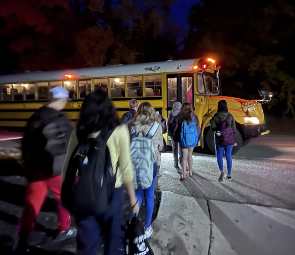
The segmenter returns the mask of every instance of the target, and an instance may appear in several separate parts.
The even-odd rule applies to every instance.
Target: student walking
[[[232,180],[231,174],[232,166],[232,154],[233,146],[236,145],[236,126],[234,118],[228,111],[227,103],[224,99],[218,102],[218,109],[216,114],[212,117],[211,122],[211,129],[215,132],[214,137],[215,135],[215,152],[220,172],[220,175],[218,179],[219,182],[223,181],[223,177],[227,180]],[[226,158],[227,164],[227,170],[228,172],[226,176],[224,177],[223,166],[223,157],[224,153]]]
[[[180,113],[181,107],[182,106],[180,102],[175,102],[173,105],[172,113],[170,114],[168,118],[167,123],[168,136],[172,137],[171,138],[172,146],[172,151],[174,159],[174,166],[175,168],[179,168],[179,163],[181,163],[181,150],[179,146],[179,140],[178,142],[175,138],[175,131],[174,118]]]
[[[161,162],[161,156],[159,151],[163,148],[163,137],[161,123],[153,107],[147,102],[143,102],[139,107],[136,115],[132,124],[130,127],[131,138],[133,133],[132,128],[134,128],[137,136],[146,137],[146,136],[151,139],[152,149],[154,151],[155,157],[154,162],[151,158],[147,158],[145,164],[148,165],[153,164],[153,174],[150,188],[142,189],[137,187],[136,194],[140,206],[141,206],[143,198],[145,198],[146,204],[145,230],[145,234],[148,239],[152,234],[153,230],[151,226],[152,215],[154,206],[154,191],[156,180],[157,171],[158,171],[157,166],[160,166]],[[142,174],[138,171],[136,178]],[[138,169],[134,169],[135,171]],[[134,158],[134,156],[131,157]]]
[[[192,174],[192,168],[193,162],[192,153],[194,148],[197,144],[200,136],[201,131],[198,118],[194,113],[192,107],[190,103],[186,102],[182,106],[180,113],[176,116],[174,121],[175,127],[175,137],[176,141],[179,141],[182,154],[182,159],[181,163],[182,169],[182,175],[180,180],[184,180],[186,176],[185,172],[188,164],[189,175],[191,178]]]
[[[79,149],[85,144],[100,141],[99,149],[94,146],[88,150],[101,157],[99,162],[89,154],[89,158],[87,155],[77,155],[82,157],[84,168],[80,168],[75,191],[75,199],[81,203],[81,198],[87,201],[92,201],[98,210],[102,209],[102,202],[109,202],[105,208],[104,212],[97,214],[93,213],[89,213],[91,206],[83,208],[76,208],[80,213],[74,214],[78,232],[77,235],[77,255],[96,255],[104,241],[104,255],[125,254],[125,249],[121,227],[123,212],[123,207],[125,200],[122,184],[125,184],[130,198],[130,206],[133,214],[137,215],[139,210],[139,205],[135,193],[133,182],[134,177],[130,152],[130,142],[129,133],[126,125],[120,125],[119,119],[116,116],[116,110],[107,94],[100,90],[97,90],[86,96],[82,106],[79,119],[76,130],[72,133],[69,145],[66,160],[63,169],[63,189],[68,180],[68,175],[74,160],[72,155],[77,145]],[[98,189],[102,188],[102,194],[113,194],[109,197],[103,197],[96,193],[92,195],[102,200],[96,202],[85,196],[85,190],[89,191],[88,186]],[[114,181],[112,188],[107,179],[100,179],[99,183],[93,183],[99,175],[101,169],[106,174]],[[91,171],[93,178],[87,179],[87,173],[82,169]],[[80,193],[77,193],[79,187]],[[89,180],[88,184],[85,180]],[[94,169],[90,168],[91,165]]]
[[[123,114],[120,121],[122,125],[123,124],[124,124],[128,126],[131,122],[133,119],[135,115],[140,104],[139,100],[133,99],[129,101],[129,111]]]
[[[28,236],[34,227],[35,221],[39,213],[44,202],[49,188],[54,195],[56,202],[58,217],[58,225],[61,233],[56,238],[63,239],[72,235],[75,232],[69,228],[71,221],[69,212],[61,206],[60,198],[61,188],[61,175],[63,163],[65,159],[68,143],[72,130],[69,119],[61,113],[67,102],[69,95],[68,91],[61,87],[56,87],[50,90],[50,94],[51,102],[46,106],[39,109],[29,118],[22,142],[22,155],[26,172],[26,176],[28,183],[26,193],[24,209],[18,225],[18,234],[14,248],[19,251],[26,248]]]

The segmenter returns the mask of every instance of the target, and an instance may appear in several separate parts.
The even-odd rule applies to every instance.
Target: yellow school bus
[[[201,125],[202,135],[198,146],[207,147],[214,153],[214,144],[213,133],[210,129],[210,120],[216,111],[218,101],[223,99],[227,101],[229,110],[236,120],[238,132],[238,143],[233,152],[238,152],[240,147],[247,144],[251,138],[257,137],[266,131],[263,111],[260,103],[237,98],[218,96],[220,90],[219,69],[213,59],[200,59],[180,60],[150,63],[96,67],[69,70],[29,72],[17,74],[0,75],[0,128],[10,130],[20,130],[24,128],[29,117],[39,108],[47,104],[50,88],[61,86],[67,89],[72,100],[63,111],[73,123],[77,121],[83,98],[90,92],[99,88],[105,90],[109,95],[117,109],[119,117],[128,110],[128,103],[130,99],[135,98],[142,102],[149,101],[156,110],[160,111],[165,119],[170,115],[174,101],[191,102]],[[166,134],[165,138],[167,145],[170,145],[170,140]]]

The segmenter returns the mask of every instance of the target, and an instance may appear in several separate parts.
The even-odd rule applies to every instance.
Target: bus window
[[[143,96],[142,83],[142,76],[128,76],[127,79],[127,96],[130,97],[141,97]]]
[[[12,97],[11,93],[12,85],[10,84],[2,84],[4,85],[0,85],[1,87],[1,101],[12,101]]]
[[[14,101],[24,100],[24,96],[23,98],[24,92],[24,86],[26,86],[26,84],[13,84],[12,87],[11,92],[12,90],[12,94],[14,98]]]
[[[48,82],[39,82],[41,83],[37,83],[37,99],[40,100],[44,100],[48,99],[49,91],[49,86]]]
[[[53,81],[51,82],[50,83],[50,89],[55,88],[53,87],[58,87],[58,86],[62,87],[62,81]]]
[[[108,93],[108,78],[101,78],[99,79],[94,79],[94,90],[100,89],[107,93]]]
[[[112,98],[121,97],[125,97],[125,78],[123,77],[117,77],[115,78],[111,78],[110,81],[110,88],[111,92],[110,94]]]
[[[79,88],[79,98],[85,98],[90,92],[91,94],[91,80],[79,80],[78,86]]]
[[[145,85],[146,95],[147,97],[152,96],[162,96],[162,84],[161,75],[148,75],[146,76],[145,77]]]
[[[193,89],[192,85],[193,79],[192,77],[182,77],[182,102],[180,103],[183,103],[187,102],[192,103],[193,101]]]
[[[69,92],[69,98],[71,99],[75,99],[77,98],[76,87],[76,81],[64,81],[63,84],[64,84],[64,88],[68,90]]]
[[[205,94],[205,90],[203,81],[202,76],[202,75],[200,72],[197,76],[197,88],[199,93],[201,94]]]
[[[36,84],[24,84],[24,90],[25,100],[35,100],[36,98],[35,99],[36,91]]]
[[[176,102],[177,100],[177,78],[168,78],[168,107],[172,107],[175,101]]]

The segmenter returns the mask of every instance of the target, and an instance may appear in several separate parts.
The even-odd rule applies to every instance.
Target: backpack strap
[[[132,139],[137,137],[136,130],[134,125],[131,125],[130,128],[130,135],[131,141]]]
[[[147,138],[152,139],[154,136],[159,126],[159,123],[156,121],[155,121],[152,126],[148,132],[146,136]]]

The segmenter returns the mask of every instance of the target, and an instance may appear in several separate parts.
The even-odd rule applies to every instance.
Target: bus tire
[[[253,138],[249,138],[244,140],[243,139],[242,147],[243,147],[249,144],[252,139]]]
[[[215,149],[214,136],[214,132],[213,132],[210,127],[206,133],[206,146],[209,151],[211,154],[215,154]],[[234,146],[232,153],[233,154],[237,153],[242,146],[243,142],[243,140],[240,132],[237,130],[236,134],[237,138],[237,146]]]

